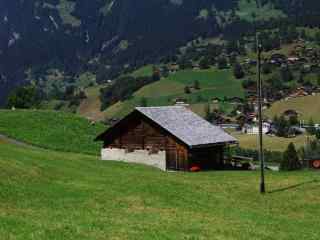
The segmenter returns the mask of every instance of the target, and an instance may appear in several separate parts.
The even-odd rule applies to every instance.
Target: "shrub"
[[[320,140],[320,130],[318,129],[317,128],[316,133],[315,135],[318,140]]]
[[[184,90],[185,94],[190,94],[191,92],[190,87],[189,86],[185,86]]]
[[[202,89],[200,87],[200,84],[198,80],[195,80],[193,84],[194,89],[198,90]]]
[[[295,147],[293,143],[290,143],[286,151],[285,151],[283,155],[283,159],[280,165],[280,169],[283,171],[288,171],[297,170],[301,169],[302,166],[297,152]]]
[[[242,66],[238,63],[237,62],[234,66],[233,71],[233,73],[236,79],[242,79],[245,75],[244,70],[243,72]]]
[[[143,97],[140,99],[140,103],[139,106],[142,107],[147,107],[148,106],[148,102],[147,98]]]
[[[26,86],[24,87],[20,87],[14,90],[9,96],[7,102],[7,107],[10,108],[14,107],[16,108],[27,109],[31,108],[36,107],[39,105],[41,98],[40,94],[39,89],[33,86]]]

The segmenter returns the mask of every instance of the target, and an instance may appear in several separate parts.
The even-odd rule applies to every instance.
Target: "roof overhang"
[[[231,141],[227,142],[213,143],[205,144],[197,145],[189,146],[190,149],[198,149],[203,148],[214,147],[218,146],[233,145],[239,145],[239,142],[237,141]]]

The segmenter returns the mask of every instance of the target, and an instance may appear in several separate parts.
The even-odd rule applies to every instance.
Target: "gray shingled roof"
[[[203,145],[217,144],[224,143],[237,143],[238,141],[233,137],[228,134],[221,128],[213,125],[208,122],[190,110],[184,107],[178,106],[172,106],[168,107],[139,107],[135,109],[152,120],[168,131],[173,135],[191,147],[195,147]]]

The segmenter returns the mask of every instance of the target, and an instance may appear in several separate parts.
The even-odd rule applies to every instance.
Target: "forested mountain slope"
[[[46,94],[58,95],[61,88],[57,81],[63,82],[62,86],[68,85],[80,82],[84,73],[89,73],[93,75],[92,80],[99,82],[115,78],[120,72],[132,70],[137,66],[157,61],[161,57],[170,55],[176,48],[197,37],[213,37],[223,34],[226,38],[235,37],[245,31],[253,28],[252,20],[268,22],[278,16],[282,18],[287,16],[294,19],[299,24],[318,24],[319,18],[317,14],[320,7],[318,1],[314,0],[301,1],[291,0],[282,0],[278,1],[268,0],[176,0],[79,0],[1,0],[0,5],[0,103],[4,104],[7,95],[14,87],[26,83],[34,82],[40,88],[47,88],[47,82],[54,82]],[[263,9],[259,14],[253,14],[258,9]],[[268,15],[272,10],[279,15]],[[250,6],[241,9],[241,5]],[[260,13],[267,14],[262,17]]]

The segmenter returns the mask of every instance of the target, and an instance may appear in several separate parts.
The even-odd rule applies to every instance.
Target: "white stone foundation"
[[[125,149],[110,148],[106,148],[101,150],[101,152],[102,160],[121,161],[131,163],[136,163],[143,164],[155,167],[160,169],[164,171],[166,170],[166,152],[164,151],[159,151],[159,152],[155,154],[149,154],[151,153],[147,150],[136,150],[132,152],[127,152],[127,150]]]

